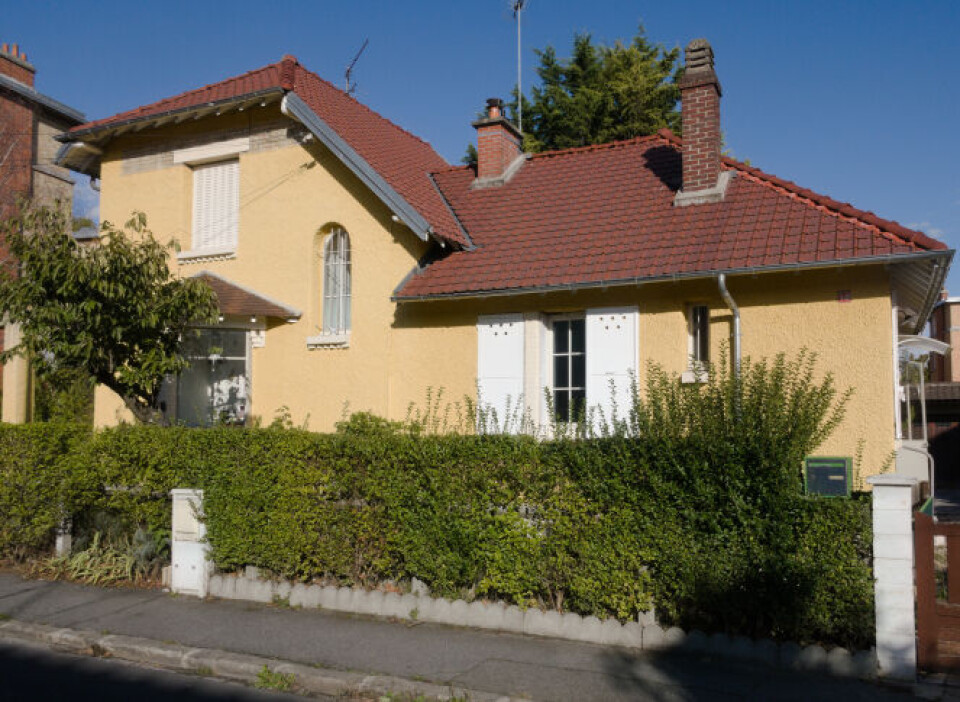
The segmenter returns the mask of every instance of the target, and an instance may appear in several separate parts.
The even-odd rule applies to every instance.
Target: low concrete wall
[[[793,644],[716,634],[709,636],[695,630],[687,633],[678,628],[664,629],[653,621],[621,623],[614,619],[600,620],[595,617],[530,608],[523,609],[500,602],[449,600],[432,597],[420,588],[422,594],[404,594],[344,587],[309,585],[259,577],[257,569],[249,568],[242,575],[216,574],[210,578],[207,591],[213,597],[269,603],[282,602],[292,607],[313,608],[414,621],[421,621],[565,639],[651,651],[674,650],[715,655],[767,664],[791,669],[870,679],[877,676],[877,658],[874,650],[851,653],[842,648],[826,649],[815,645],[804,647]]]

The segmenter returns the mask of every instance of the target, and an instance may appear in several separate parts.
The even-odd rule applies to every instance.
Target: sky
[[[613,0],[527,0],[522,15],[522,82],[526,93],[536,80],[536,50],[552,44],[560,56],[568,56],[575,33],[590,33],[596,42],[630,41],[642,23],[650,40],[671,49],[703,36],[711,42],[722,87],[721,122],[730,154],[770,173],[939,238],[953,248],[960,246],[960,86],[957,68],[960,4],[954,0],[841,0],[800,2],[688,0],[678,3]],[[101,0],[91,3],[38,0],[0,0],[0,42],[17,42],[37,69],[37,89],[96,119],[251,70],[293,53],[305,67],[342,86],[345,68],[366,39],[370,42],[354,69],[357,99],[429,142],[448,162],[457,163],[476,134],[470,125],[488,97],[508,97],[517,75],[517,28],[509,0],[464,0],[442,3],[424,0],[183,1],[148,2]],[[96,216],[96,196],[84,183],[76,192],[77,213]],[[954,263],[947,288],[960,296],[960,263]]]

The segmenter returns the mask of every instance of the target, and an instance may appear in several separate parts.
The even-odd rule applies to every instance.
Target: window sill
[[[349,347],[350,336],[348,332],[339,334],[323,334],[307,337],[306,342],[308,349],[335,348],[345,348]]]
[[[232,247],[216,247],[218,248],[199,249],[177,252],[177,259],[178,263],[183,264],[215,260],[227,260],[236,258],[236,250]]]
[[[681,382],[685,384],[706,383],[709,381],[709,374],[705,371],[701,370],[689,369],[681,373]]]

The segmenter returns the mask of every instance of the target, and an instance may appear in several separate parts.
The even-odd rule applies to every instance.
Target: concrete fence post
[[[907,680],[915,680],[917,669],[914,569],[913,509],[919,498],[919,479],[900,475],[879,475],[866,478],[872,488],[873,558],[875,586],[876,645],[879,674],[886,677]]]
[[[211,565],[208,557],[209,545],[205,540],[205,525],[202,520],[203,512],[203,490],[175,489],[170,492],[172,497],[171,580],[171,592],[194,595],[201,598],[207,595]]]
[[[55,532],[55,553],[57,557],[65,557],[71,555],[72,545],[72,517],[66,516],[61,521]]]

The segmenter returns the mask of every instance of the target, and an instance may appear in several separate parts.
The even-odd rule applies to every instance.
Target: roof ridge
[[[797,196],[829,211],[834,215],[854,219],[865,225],[874,227],[881,233],[890,235],[929,250],[939,250],[948,248],[945,244],[920,231],[908,228],[892,220],[882,218],[874,213],[837,200],[831,197],[803,187],[794,182],[772,174],[728,156],[721,156],[721,162],[728,167],[752,176],[757,183]],[[678,148],[682,147],[682,139],[674,134],[667,128],[657,131],[659,135]]]
[[[929,250],[938,250],[948,248],[944,243],[930,237],[921,231],[908,228],[892,220],[882,218],[870,211],[858,208],[849,203],[839,201],[829,196],[803,187],[798,184],[732,158],[723,156],[721,160],[723,164],[750,176],[757,182],[768,187],[781,190],[788,194],[794,195],[828,211],[835,216],[853,219],[864,225],[873,227],[880,232]]]
[[[527,154],[532,158],[536,159],[560,157],[585,152],[606,150],[616,148],[622,148],[652,140],[658,136],[658,134],[651,134],[634,137],[627,139],[619,140],[597,144],[593,144],[575,147],[568,147],[564,149],[557,149]]]
[[[304,72],[339,93],[344,97],[352,101],[359,107],[382,120],[405,135],[410,137],[433,150],[445,163],[446,161],[434,148],[431,144],[419,136],[402,127],[372,108],[357,99],[318,74],[306,68],[303,64],[297,63],[296,65]],[[296,88],[292,88],[296,93]]]
[[[446,173],[463,170],[473,170],[473,164],[457,164],[455,165],[448,165],[447,167],[430,172],[430,175],[434,175]]]

